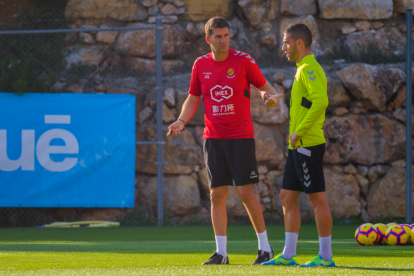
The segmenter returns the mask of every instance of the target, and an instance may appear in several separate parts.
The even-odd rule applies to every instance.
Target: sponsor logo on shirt
[[[229,68],[227,72],[227,77],[230,78],[234,78],[235,77],[235,73],[233,69],[231,68]]]
[[[234,109],[234,105],[232,104],[228,104],[226,105],[213,105],[213,116],[229,115],[234,114],[235,114]]]
[[[209,79],[211,74],[213,73],[210,72],[203,72],[204,76],[204,79]]]
[[[223,86],[217,85],[210,90],[212,99],[217,102],[221,102],[224,99],[228,99],[233,96],[233,90],[231,87],[227,86],[221,87]]]

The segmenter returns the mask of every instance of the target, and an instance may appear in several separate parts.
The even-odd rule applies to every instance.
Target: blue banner
[[[135,186],[135,95],[80,94],[48,94],[30,93],[22,95],[11,93],[0,93],[0,207],[134,207]]]

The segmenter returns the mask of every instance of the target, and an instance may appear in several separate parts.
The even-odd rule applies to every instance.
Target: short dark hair
[[[301,38],[305,44],[305,48],[310,48],[312,43],[312,33],[306,24],[299,23],[298,24],[294,24],[288,27],[284,32],[284,34],[290,34],[292,38],[296,41]]]
[[[229,28],[229,24],[228,23],[224,18],[220,17],[214,17],[210,19],[209,19],[205,25],[205,32],[206,36],[211,36],[213,33],[213,29],[216,28],[225,28],[225,27]]]

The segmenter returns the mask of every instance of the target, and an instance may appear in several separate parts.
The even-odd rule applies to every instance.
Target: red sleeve
[[[254,60],[253,58],[247,58],[245,59],[246,69],[246,73],[247,79],[251,84],[257,88],[260,88],[264,86],[267,82],[265,78],[262,74],[257,64]]]
[[[193,66],[192,72],[191,79],[190,87],[188,93],[194,96],[200,96],[202,95],[201,90],[201,84],[198,77],[197,62],[199,60],[196,60]]]

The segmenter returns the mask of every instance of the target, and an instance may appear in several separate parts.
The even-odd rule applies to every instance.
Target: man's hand
[[[264,102],[267,108],[270,108],[276,105],[277,103],[277,99],[283,97],[283,95],[282,94],[274,95],[269,96],[269,94],[266,94],[264,97]]]
[[[299,136],[294,132],[293,132],[290,137],[290,140],[292,148],[296,149],[297,148],[296,143],[299,138]]]
[[[185,131],[185,125],[183,121],[179,120],[173,123],[168,127],[169,131],[167,134],[167,136],[175,137],[176,136],[181,135],[181,133],[184,129]]]

